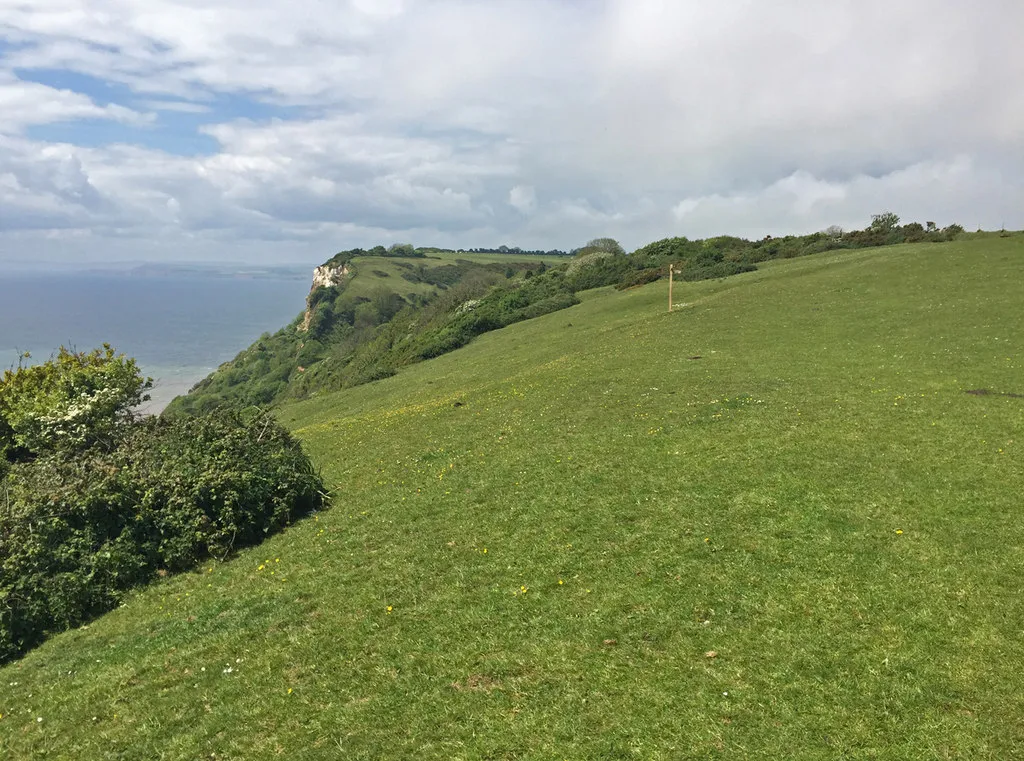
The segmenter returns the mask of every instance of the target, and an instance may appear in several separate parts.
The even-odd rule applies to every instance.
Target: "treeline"
[[[837,225],[809,235],[776,237],[770,236],[754,241],[732,236],[721,236],[699,240],[690,240],[685,237],[666,238],[646,245],[630,254],[636,273],[623,281],[622,287],[655,281],[667,273],[666,264],[675,263],[684,281],[723,277],[755,269],[758,263],[769,260],[792,258],[845,249],[855,249],[907,243],[932,242],[939,243],[953,240],[964,231],[960,225],[953,224],[941,229],[933,222],[900,224],[900,218],[890,211],[872,216],[871,223],[863,230],[845,231]]]
[[[502,245],[496,248],[482,248],[456,249],[454,253],[506,254],[528,256],[538,256],[567,257],[572,256],[572,252],[567,252],[559,249],[545,250],[528,250],[517,247],[510,247],[506,245]]]
[[[297,442],[267,413],[242,414],[225,408],[201,417],[139,418],[132,410],[148,398],[151,381],[140,376],[135,362],[107,347],[88,353],[64,350],[44,364],[4,372],[0,386],[0,663],[15,657],[57,632],[75,627],[121,603],[126,592],[162,574],[185,570],[210,557],[223,558],[237,548],[257,543],[298,517],[324,506],[324,485]]]
[[[339,252],[324,263],[334,267],[341,266],[358,257],[381,257],[404,258],[424,258],[427,254],[423,251],[417,250],[412,244],[404,243],[397,243],[387,247],[380,245],[367,249],[355,248]]]

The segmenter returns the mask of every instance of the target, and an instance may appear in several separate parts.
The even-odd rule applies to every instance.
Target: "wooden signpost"
[[[671,262],[668,266],[669,272],[668,306],[668,312],[672,313],[673,305],[673,277],[675,269],[675,265]]]

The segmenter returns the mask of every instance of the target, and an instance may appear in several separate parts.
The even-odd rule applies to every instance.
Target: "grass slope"
[[[678,312],[664,313],[665,282],[624,293],[595,291],[576,307],[483,336],[458,352],[408,368],[393,378],[286,408],[281,415],[300,435],[336,490],[335,507],[231,561],[163,581],[86,629],[59,636],[0,673],[0,758],[306,758],[600,759],[752,758],[1005,759],[1024,754],[1024,597],[1024,524],[1020,519],[1024,399],[964,390],[1022,393],[1024,237],[1011,238],[876,249],[773,263],[753,274],[677,287]]]
[[[435,252],[423,258],[384,257],[362,256],[356,257],[351,261],[356,274],[346,286],[345,290],[354,296],[371,297],[380,289],[394,292],[404,297],[411,293],[427,297],[435,295],[438,291],[437,286],[426,283],[411,283],[401,277],[403,273],[402,265],[432,268],[464,262],[472,262],[480,264],[501,264],[517,270],[523,263],[556,265],[568,261],[567,257],[547,256],[517,256],[505,254],[495,254]]]

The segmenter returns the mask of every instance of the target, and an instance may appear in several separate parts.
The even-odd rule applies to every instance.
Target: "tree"
[[[889,233],[895,230],[899,225],[900,221],[900,217],[891,211],[886,211],[879,214],[873,215],[869,230],[873,232],[884,233]]]
[[[61,347],[57,355],[43,364],[5,371],[0,382],[0,458],[13,462],[33,459],[43,453],[80,450],[96,445],[110,448],[137,417],[134,408],[150,398],[147,392],[152,389],[152,378],[143,378],[134,360],[119,354],[107,343],[90,353],[77,352]]]
[[[612,238],[607,237],[591,239],[578,253],[579,256],[595,253],[607,253],[615,255],[625,255],[625,251],[618,241]]]
[[[904,242],[910,243],[919,242],[925,240],[926,234],[924,226],[917,222],[912,222],[903,226],[901,230]]]
[[[416,252],[414,246],[409,243],[394,243],[387,250],[387,255],[393,257],[416,257]]]

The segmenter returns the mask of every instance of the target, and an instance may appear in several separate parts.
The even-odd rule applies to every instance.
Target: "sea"
[[[109,342],[118,352],[135,358],[143,374],[154,379],[152,399],[140,409],[142,413],[157,414],[176,396],[184,393],[222,363],[233,358],[265,332],[276,332],[302,311],[312,277],[304,269],[293,273],[257,276],[216,272],[64,272],[58,273],[0,272],[0,370],[16,367],[21,353],[30,352],[30,363],[45,361],[62,346],[85,352]]]

